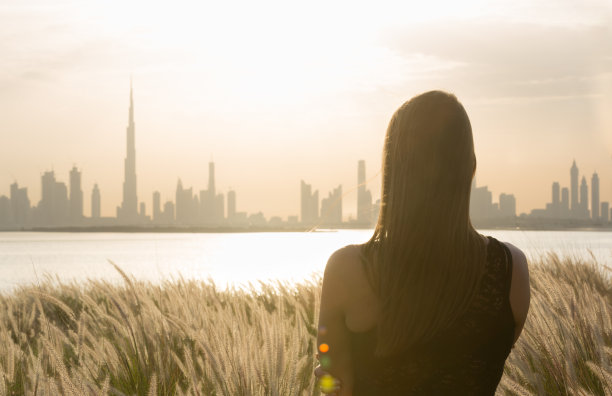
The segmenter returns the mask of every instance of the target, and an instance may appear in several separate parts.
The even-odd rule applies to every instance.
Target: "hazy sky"
[[[0,7],[0,195],[7,194],[14,179],[27,187],[33,204],[40,200],[40,174],[53,168],[59,180],[68,183],[68,173],[73,164],[82,169],[86,216],[90,214],[90,194],[95,181],[101,186],[103,215],[113,215],[121,200],[130,79],[133,75],[135,105],[138,195],[150,213],[152,191],[159,190],[163,200],[173,199],[178,177],[198,191],[207,187],[209,160],[215,159],[217,191],[236,190],[238,211],[263,211],[266,216],[298,215],[300,179],[312,184],[323,198],[339,183],[347,193],[357,184],[357,160],[366,159],[368,176],[375,176],[380,167],[382,143],[388,121],[396,108],[415,94],[438,88],[455,93],[465,106],[472,121],[478,160],[477,183],[488,185],[496,201],[500,193],[515,193],[519,213],[549,203],[553,180],[569,187],[569,169],[574,158],[589,184],[594,170],[600,174],[601,201],[612,201],[612,0],[413,1],[383,2],[330,1],[224,1],[204,2],[4,0]],[[356,193],[351,191],[344,198],[345,216],[355,212]],[[379,198],[380,177],[370,182],[374,197]]]

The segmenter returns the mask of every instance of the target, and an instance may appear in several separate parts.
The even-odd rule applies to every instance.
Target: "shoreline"
[[[265,233],[294,232],[333,232],[339,230],[373,230],[373,227],[362,227],[353,225],[339,226],[289,226],[285,227],[265,226],[236,227],[226,226],[215,227],[197,226],[69,226],[47,227],[27,227],[0,229],[0,233],[19,232],[96,233]],[[571,226],[566,226],[543,224],[503,225],[481,224],[475,224],[476,230],[498,230],[521,231],[577,231],[608,232],[612,231],[612,225],[590,225],[578,224]]]

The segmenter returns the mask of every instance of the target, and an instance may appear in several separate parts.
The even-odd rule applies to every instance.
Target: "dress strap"
[[[505,254],[506,260],[506,265],[505,288],[505,295],[509,305],[511,284],[512,280],[513,266],[512,254],[506,244],[502,242],[499,243],[503,248]]]

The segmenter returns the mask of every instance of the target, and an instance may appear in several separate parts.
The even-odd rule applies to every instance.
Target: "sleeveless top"
[[[479,289],[475,295],[469,308],[453,325],[441,332],[428,342],[411,348],[405,352],[382,358],[374,356],[377,335],[376,328],[363,332],[351,332],[351,348],[354,378],[354,395],[494,395],[503,373],[504,364],[513,344],[515,326],[509,300],[512,265],[511,253],[507,247],[492,237],[488,237],[487,256],[484,273],[479,284]]]

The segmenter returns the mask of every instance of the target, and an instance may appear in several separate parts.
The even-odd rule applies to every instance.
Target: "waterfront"
[[[19,285],[34,284],[49,276],[65,281],[81,281],[88,279],[120,280],[120,276],[108,261],[113,262],[137,279],[158,282],[182,277],[188,279],[213,279],[218,285],[257,283],[261,280],[277,279],[291,281],[299,281],[321,272],[330,254],[344,245],[364,242],[371,236],[372,230],[320,230],[308,233],[291,232],[241,233],[70,233],[14,232],[0,233],[0,291],[8,291]],[[532,260],[550,251],[562,256],[590,259],[592,254],[599,263],[612,267],[612,231],[551,231],[483,230],[480,232],[512,243],[521,248]]]

